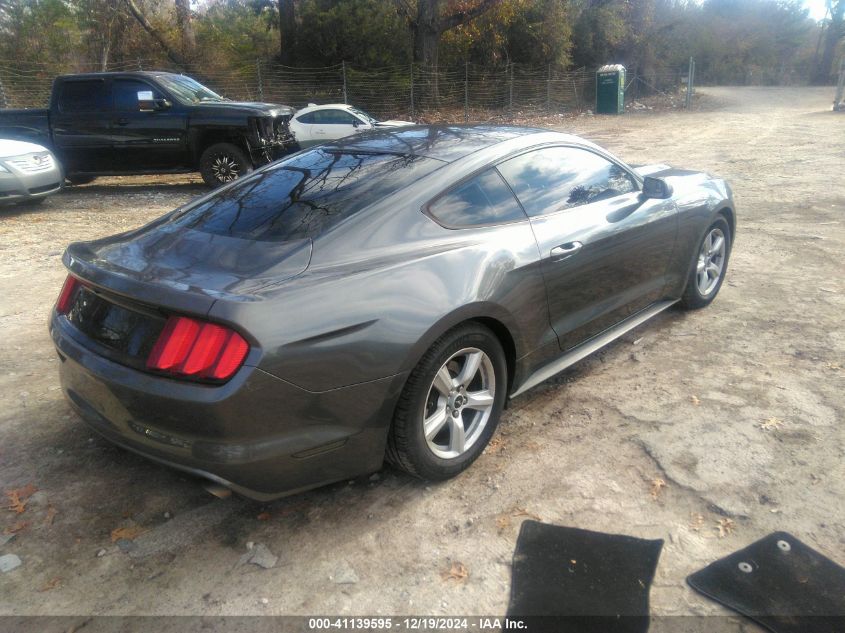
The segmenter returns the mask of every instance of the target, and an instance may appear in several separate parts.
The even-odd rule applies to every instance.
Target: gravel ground
[[[563,374],[513,401],[488,451],[469,471],[449,482],[430,486],[390,470],[267,504],[211,496],[197,480],[117,449],[87,431],[63,400],[57,381],[57,359],[46,331],[46,317],[65,275],[59,258],[68,241],[98,237],[137,226],[205,191],[197,177],[110,178],[62,192],[37,208],[0,209],[0,489],[31,492],[21,513],[0,506],[0,554],[16,554],[23,564],[0,576],[0,614],[104,615],[231,614],[503,614],[508,601],[511,559],[520,523],[529,516],[557,524],[666,540],[651,595],[652,613],[663,615],[728,614],[722,608],[688,589],[685,575],[775,530],[786,530],[845,564],[845,442],[842,427],[845,404],[845,285],[842,278],[845,235],[845,115],[830,112],[831,89],[709,88],[698,111],[641,111],[621,117],[577,116],[558,126],[600,143],[634,163],[660,162],[717,173],[730,181],[737,196],[739,229],[727,282],[712,307],[692,314],[671,310]],[[738,618],[726,618],[724,631],[758,631]],[[447,578],[454,563],[465,566],[467,578]]]

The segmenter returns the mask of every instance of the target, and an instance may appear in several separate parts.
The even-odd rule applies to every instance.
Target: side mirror
[[[354,119],[352,124],[354,128],[358,128],[360,126],[360,122],[356,119]]]
[[[646,176],[644,179],[642,191],[643,196],[648,199],[667,199],[671,197],[673,193],[672,187],[669,183],[662,179]]]
[[[168,109],[172,106],[171,102],[163,98],[155,99],[154,103],[156,110],[164,110]]]

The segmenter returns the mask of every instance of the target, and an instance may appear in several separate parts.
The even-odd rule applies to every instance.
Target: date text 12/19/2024
[[[482,633],[494,633],[507,630],[527,630],[527,624],[520,619],[492,617],[450,617],[418,616],[413,617],[316,617],[308,619],[308,629],[313,631],[326,630],[370,631],[393,630],[426,631],[433,633],[443,631],[478,631]]]

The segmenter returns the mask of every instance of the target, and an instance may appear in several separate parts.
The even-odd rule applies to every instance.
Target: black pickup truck
[[[59,76],[54,80],[49,109],[0,110],[0,137],[33,142],[50,148],[58,157],[70,182],[80,184],[102,175],[155,174],[199,171],[207,184],[214,186],[234,179],[297,147],[287,125],[295,110],[289,106],[227,100],[189,77],[165,72],[118,72]]]

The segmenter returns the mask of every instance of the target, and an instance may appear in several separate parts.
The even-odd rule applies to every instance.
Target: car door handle
[[[129,124],[129,120],[126,118],[119,118],[114,121],[116,125],[124,126]]]
[[[577,241],[569,242],[558,246],[551,249],[550,254],[551,259],[555,261],[567,258],[575,254],[582,248],[583,244]]]

